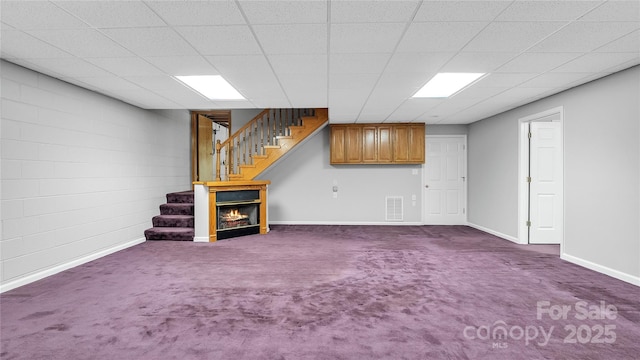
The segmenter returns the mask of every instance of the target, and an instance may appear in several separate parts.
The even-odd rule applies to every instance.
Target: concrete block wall
[[[3,291],[128,246],[144,241],[143,230],[151,226],[151,217],[159,213],[158,206],[165,202],[165,193],[190,189],[189,111],[154,111],[144,110],[2,60],[0,64],[1,84],[0,130],[1,186],[1,230],[0,253],[1,285]]]

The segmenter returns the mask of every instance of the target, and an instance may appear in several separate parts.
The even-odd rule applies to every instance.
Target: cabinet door
[[[362,126],[347,126],[346,129],[346,163],[358,163],[362,162]]]
[[[393,141],[393,158],[394,162],[405,163],[409,161],[409,150],[410,130],[408,125],[395,125],[393,133],[394,134]]]
[[[379,163],[389,163],[393,161],[392,154],[393,154],[392,147],[392,126],[378,126],[377,131],[377,158]]]
[[[340,127],[332,126],[331,129],[330,159],[330,163],[346,163],[345,150],[345,138],[346,128],[341,126]]]
[[[365,126],[362,128],[363,134],[363,162],[368,163],[373,163],[377,162],[378,158],[377,152],[377,130],[375,126]]]
[[[424,163],[425,159],[425,128],[424,124],[410,125],[409,134],[409,157],[408,161],[412,163]]]

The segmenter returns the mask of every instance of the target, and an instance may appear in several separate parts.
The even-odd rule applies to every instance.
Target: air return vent
[[[385,213],[385,221],[403,221],[403,196],[386,196],[385,199],[386,204]]]

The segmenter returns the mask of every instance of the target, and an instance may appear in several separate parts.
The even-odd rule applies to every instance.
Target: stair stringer
[[[264,146],[264,155],[256,155],[252,156],[253,164],[247,165],[239,165],[239,174],[230,174],[230,181],[253,180],[263,172],[278,162],[283,158],[295,147],[313,136],[328,124],[328,109],[318,109],[315,116],[302,117],[302,126],[289,126],[290,135],[278,137],[276,146]]]

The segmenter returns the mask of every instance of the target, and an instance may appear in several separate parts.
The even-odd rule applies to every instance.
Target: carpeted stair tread
[[[185,241],[192,241],[194,236],[194,228],[168,227],[153,227],[153,228],[145,230],[145,236],[147,240],[162,240]]]
[[[152,218],[152,222],[154,227],[179,227],[194,228],[194,216],[190,215],[157,215]]]
[[[183,191],[185,192],[180,192],[170,193],[166,195],[167,203],[194,203],[194,192],[192,191]]]
[[[185,241],[192,241],[194,236],[194,195],[193,191],[184,191],[166,194],[167,203],[160,205],[160,215],[157,215],[152,218],[152,228],[145,230],[144,235],[147,240],[162,240]]]
[[[193,203],[169,203],[160,205],[160,215],[193,215],[194,206]]]

